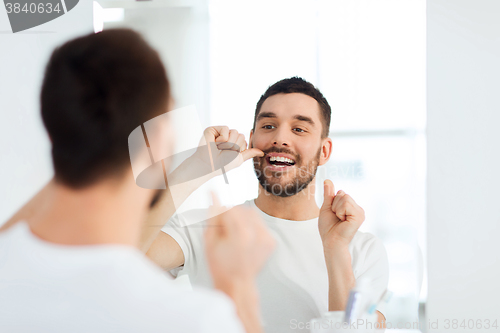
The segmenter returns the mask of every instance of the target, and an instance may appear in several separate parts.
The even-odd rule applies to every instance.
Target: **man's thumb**
[[[334,198],[335,198],[335,190],[334,185],[331,180],[325,180],[324,183],[324,200],[322,208],[328,208],[328,209],[332,206]]]
[[[257,148],[251,148],[246,150],[245,150],[241,153],[244,161],[254,157],[262,157],[264,156],[264,152]]]

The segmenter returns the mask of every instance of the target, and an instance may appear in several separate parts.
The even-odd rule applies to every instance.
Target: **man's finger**
[[[205,241],[206,245],[210,245],[214,243],[219,236],[220,232],[220,228],[221,229],[217,220],[219,216],[215,216],[208,221],[207,226],[205,229],[204,234]]]
[[[345,205],[338,208],[336,212],[336,216],[342,221],[346,221],[347,214]]]
[[[241,237],[242,233],[248,232],[250,226],[243,222],[244,217],[247,213],[245,209],[241,207],[234,207],[229,210],[223,214],[222,220],[222,226],[224,229],[226,234],[230,237]]]
[[[245,150],[242,152],[241,153],[242,156],[244,161],[254,157],[262,157],[264,156],[264,152],[257,148],[251,148],[246,150]]]
[[[211,142],[225,142],[229,136],[229,128],[226,126],[213,126],[206,128],[203,133],[203,138],[206,139],[204,143],[202,142],[201,144],[208,144]]]
[[[334,185],[332,181],[328,179],[324,181],[324,199],[322,207],[322,209],[330,209],[332,206],[335,196],[335,190]]]
[[[229,132],[229,137],[227,141],[229,143],[233,143],[234,145],[238,139],[239,134],[237,130],[233,129],[232,128]]]
[[[207,225],[204,232],[204,236],[206,240],[207,244],[210,243],[214,243],[223,233],[223,228],[221,224],[221,219],[219,215],[215,216],[214,216],[207,221]]]
[[[239,151],[243,151],[247,148],[247,144],[245,138],[243,134],[239,134],[235,144],[233,148],[233,150]]]
[[[343,205],[345,208],[345,214],[346,214],[345,218],[347,219],[347,216],[354,217],[362,218],[363,221],[364,219],[364,211],[354,200],[351,196],[345,193],[343,193],[343,200],[344,204]]]
[[[345,192],[341,191],[338,191],[334,199],[333,203],[331,207],[332,210],[341,221],[345,221],[346,220],[347,210],[346,201],[344,195],[345,197]]]
[[[215,142],[219,143],[226,142],[228,141],[230,132],[228,127],[226,126],[215,126],[213,127],[216,131],[215,136],[214,135]]]

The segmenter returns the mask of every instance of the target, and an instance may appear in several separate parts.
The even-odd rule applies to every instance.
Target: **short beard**
[[[264,157],[256,157],[253,159],[254,163],[254,170],[260,184],[267,193],[283,198],[290,197],[297,194],[307,187],[315,177],[319,163],[321,152],[321,148],[320,146],[315,158],[312,162],[312,170],[303,170],[300,168],[296,171],[300,174],[295,177],[292,181],[284,185],[278,183],[272,184],[269,183],[262,166],[266,155],[271,152],[281,152],[292,153],[287,149],[280,149],[276,148],[265,151]],[[302,162],[301,157],[296,155],[296,165],[300,165]],[[305,173],[305,176],[301,176],[300,173]],[[279,174],[279,171],[275,172]]]

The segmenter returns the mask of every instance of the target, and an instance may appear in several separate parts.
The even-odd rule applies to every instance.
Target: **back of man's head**
[[[54,51],[47,66],[41,93],[41,106],[42,118],[52,142],[52,156],[56,181],[69,187],[76,188],[86,187],[106,178],[122,176],[130,166],[128,147],[128,136],[137,126],[154,117],[167,111],[170,94],[170,88],[165,69],[156,51],[149,46],[138,33],[126,29],[114,29],[77,38],[66,43]]]

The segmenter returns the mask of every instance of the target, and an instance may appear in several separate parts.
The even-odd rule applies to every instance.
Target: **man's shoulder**
[[[193,209],[185,211],[180,213],[176,213],[170,218],[165,227],[185,227],[189,226],[195,228],[192,230],[197,230],[204,227],[210,217],[209,210],[208,208],[203,208],[199,209]],[[246,207],[251,208],[252,206],[253,199],[249,200],[233,207]]]
[[[360,252],[373,251],[373,249],[378,249],[383,248],[383,243],[380,238],[371,233],[358,230],[350,243],[350,247],[354,250]]]
[[[388,258],[386,250],[381,239],[369,232],[358,231],[355,235],[349,246],[349,249],[352,256],[352,261],[353,271],[356,277],[360,276],[362,274],[366,274],[374,279],[382,275],[386,277],[388,276]]]
[[[25,230],[27,227],[27,223],[22,220],[16,221],[18,222],[2,225],[0,225],[0,240],[3,239],[8,239],[9,237],[13,237],[13,235],[18,234]]]

